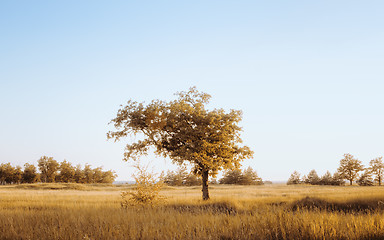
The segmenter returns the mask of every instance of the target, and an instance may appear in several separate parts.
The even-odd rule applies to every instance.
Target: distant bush
[[[316,171],[314,169],[310,171],[308,175],[304,178],[303,182],[308,184],[315,185],[319,185],[320,183],[320,179]]]
[[[171,186],[197,186],[202,184],[201,178],[191,173],[188,173],[187,169],[185,166],[181,166],[175,171],[167,171],[167,174],[163,175],[162,179],[161,179],[164,183],[165,184]]]
[[[22,176],[22,182],[25,183],[34,183],[40,181],[40,175],[37,171],[36,167],[32,164],[27,163],[25,164],[24,165],[24,170]]]
[[[299,172],[295,171],[291,174],[291,175],[287,182],[287,185],[293,185],[302,183],[301,177]]]
[[[229,184],[250,185],[262,185],[263,183],[262,179],[258,176],[256,172],[250,167],[247,168],[247,169],[243,171],[240,169],[229,170],[225,172],[223,177],[219,181],[220,184]]]
[[[320,178],[319,185],[334,185],[332,184],[333,180],[332,174],[328,171]]]
[[[358,185],[363,186],[373,186],[374,184],[374,180],[372,176],[372,175],[368,169],[365,170],[365,171],[359,178],[356,182]]]
[[[4,185],[5,184],[17,184],[21,183],[23,173],[20,166],[13,167],[10,163],[2,163],[4,164],[0,164],[0,184]]]
[[[345,185],[345,182],[343,177],[339,172],[335,172],[333,175],[331,184],[328,185],[336,185],[340,186],[341,185]]]

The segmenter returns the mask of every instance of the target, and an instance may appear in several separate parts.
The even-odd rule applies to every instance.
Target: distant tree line
[[[308,174],[309,175],[304,175],[302,178],[300,173],[296,171],[293,172],[287,182],[288,185],[299,184],[321,185],[344,185],[345,183],[344,179],[342,178],[338,172],[334,173],[333,175],[328,171],[322,176],[320,178],[315,170],[311,170]]]
[[[311,170],[308,174],[301,177],[299,172],[295,171],[293,172],[287,182],[287,184],[300,184],[302,183],[314,185],[344,185],[346,180],[352,185],[354,181],[361,186],[372,186],[376,184],[380,186],[382,182],[384,172],[384,168],[383,157],[379,157],[374,159],[370,161],[368,167],[364,167],[361,161],[356,158],[350,154],[344,154],[344,158],[340,160],[340,164],[338,169],[333,175],[328,171],[324,176],[320,177],[317,174],[315,170]]]
[[[215,178],[210,181],[211,184],[227,184],[250,185],[262,185],[263,181],[251,167],[246,168],[248,169],[243,170],[239,169],[229,170],[225,172],[223,177],[217,181]],[[201,178],[193,174],[188,172],[186,167],[182,166],[175,171],[168,171],[165,175],[163,171],[162,177],[162,181],[166,184],[172,186],[195,186],[202,185]]]
[[[165,175],[163,171],[162,177],[162,181],[166,184],[170,186],[192,186],[201,185],[201,178],[195,175],[188,172],[186,167],[185,166],[181,166],[175,171],[170,171],[169,169]]]
[[[74,166],[69,162],[65,160],[61,162],[56,161],[52,157],[42,156],[37,162],[37,166],[28,163],[24,164],[24,169],[20,166],[12,166],[11,163],[4,163],[0,164],[0,185],[9,184],[32,183],[40,182],[47,183],[57,182],[74,183],[113,183],[117,175],[113,170],[103,171],[102,167],[92,168],[88,163],[82,169],[81,165]]]
[[[230,184],[249,185],[262,185],[263,183],[262,179],[257,175],[256,171],[255,171],[250,167],[242,171],[241,169],[239,169],[229,170],[225,172],[223,177],[219,181],[220,184]]]

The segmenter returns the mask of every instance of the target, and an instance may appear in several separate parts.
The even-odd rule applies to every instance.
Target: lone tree
[[[342,175],[344,179],[347,179],[350,183],[351,186],[353,182],[353,181],[358,178],[359,172],[364,170],[364,166],[362,164],[360,160],[354,158],[354,156],[348,153],[344,154],[344,158],[340,160],[340,165],[338,169],[338,172]]]
[[[177,99],[169,102],[154,100],[147,105],[129,100],[127,105],[118,110],[117,117],[111,120],[117,131],[108,132],[107,137],[116,141],[130,134],[141,138],[137,141],[127,145],[123,160],[137,160],[140,155],[147,153],[152,145],[157,155],[171,158],[174,163],[190,162],[193,167],[193,173],[202,177],[202,199],[209,200],[208,183],[208,176],[215,176],[221,169],[237,169],[243,159],[252,157],[253,153],[248,147],[238,145],[243,142],[240,137],[241,128],[238,124],[242,118],[242,111],[232,110],[227,113],[222,109],[207,110],[205,106],[209,103],[210,95],[199,91],[194,87],[188,91],[176,93]]]

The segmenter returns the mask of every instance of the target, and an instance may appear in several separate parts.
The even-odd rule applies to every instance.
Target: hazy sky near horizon
[[[34,163],[43,155],[51,156],[60,161],[65,159],[75,164],[89,164],[115,170],[119,175],[118,180],[129,180],[133,171],[131,164],[122,161],[124,146],[129,138],[117,143],[105,140],[107,131],[113,129],[108,123],[115,116],[120,104],[125,104],[129,99],[148,102],[153,99],[172,100],[174,92],[186,90],[192,86],[212,95],[210,108],[239,109],[243,110],[243,141],[255,152],[254,159],[245,161],[242,165],[253,167],[264,180],[286,180],[295,169],[304,174],[315,168],[320,175],[327,170],[335,171],[344,153],[351,153],[367,164],[373,158],[384,155],[384,94],[384,1],[127,1],[93,1],[0,1],[0,162],[10,162],[14,164]],[[159,171],[176,168],[170,161],[149,156],[142,161],[153,159],[152,165]]]

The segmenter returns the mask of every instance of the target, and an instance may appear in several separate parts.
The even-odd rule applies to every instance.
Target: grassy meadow
[[[279,185],[249,186],[215,185],[210,187],[211,201],[201,201],[201,187],[166,187],[160,192],[167,200],[154,207],[133,207],[122,209],[120,192],[129,190],[133,187],[126,185],[35,184],[0,186],[0,239],[384,239],[384,187],[332,186],[293,186]]]

